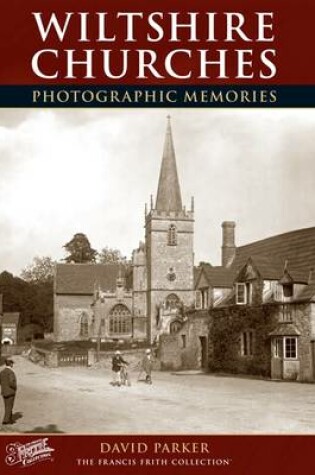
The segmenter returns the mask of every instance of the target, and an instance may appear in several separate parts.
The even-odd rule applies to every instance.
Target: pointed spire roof
[[[159,211],[182,211],[182,203],[181,194],[177,171],[175,153],[170,120],[170,116],[167,116],[167,125],[164,146],[162,162],[159,179],[156,203],[156,209]]]

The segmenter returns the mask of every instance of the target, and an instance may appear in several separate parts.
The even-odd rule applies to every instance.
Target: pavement
[[[137,382],[138,371],[131,372],[131,387],[115,387],[111,385],[111,373],[103,368],[68,367],[52,369],[37,365],[22,357],[16,356],[14,369],[18,379],[18,390],[14,410],[16,421],[12,426],[0,426],[0,432],[18,433],[29,432],[88,434],[315,434],[315,388],[313,384],[304,384],[293,382],[277,382],[188,372],[181,373],[153,372],[153,385]],[[0,409],[0,417],[4,416],[2,403]]]

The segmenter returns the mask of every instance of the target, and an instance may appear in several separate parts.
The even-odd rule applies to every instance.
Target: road
[[[47,368],[36,365],[22,357],[15,357],[15,371],[17,375],[19,386],[14,411],[20,417],[13,426],[2,426],[1,432],[55,432],[89,434],[262,434],[315,434],[315,387],[311,384],[290,383],[203,374],[186,373],[174,374],[163,372],[153,373],[153,386],[137,381],[137,372],[132,373],[132,387],[114,387],[110,384],[111,374],[101,368]],[[0,413],[1,418],[4,410],[1,404]]]

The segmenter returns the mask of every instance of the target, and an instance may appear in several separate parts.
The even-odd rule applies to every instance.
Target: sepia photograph
[[[0,110],[0,305],[1,351],[0,383],[2,392],[0,433],[92,434],[273,435],[315,434],[314,384],[315,380],[315,144],[314,140],[315,112],[311,109],[145,109],[21,109]]]

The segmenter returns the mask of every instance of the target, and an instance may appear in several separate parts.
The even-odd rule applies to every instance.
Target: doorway
[[[279,380],[283,379],[283,337],[273,337],[271,343],[271,378],[274,379]]]
[[[201,348],[201,368],[206,371],[208,368],[208,341],[207,337],[203,336],[201,336],[199,337]]]

